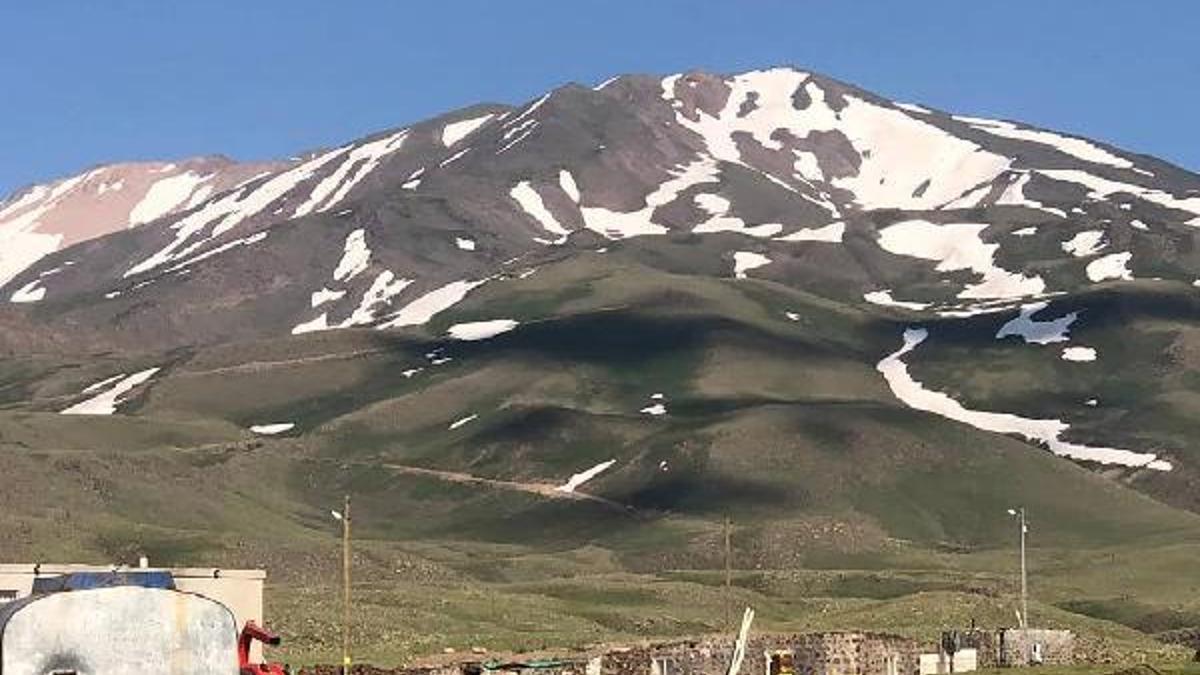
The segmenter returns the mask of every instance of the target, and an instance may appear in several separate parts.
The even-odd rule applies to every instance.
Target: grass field
[[[356,516],[354,635],[359,660],[391,665],[451,648],[514,651],[583,649],[589,645],[727,632],[743,604],[756,607],[761,630],[871,629],[932,641],[945,628],[1012,625],[1016,600],[1015,526],[1004,510],[1021,504],[1031,513],[1031,611],[1035,624],[1076,630],[1088,659],[1100,664],[1183,663],[1191,652],[1156,641],[1155,633],[1200,624],[1200,517],[1187,507],[1190,472],[1165,477],[1094,471],[1056,458],[1039,448],[905,408],[891,396],[874,363],[897,347],[905,321],[768,282],[737,282],[651,270],[618,249],[568,266],[545,265],[531,278],[488,285],[424,329],[400,333],[347,331],[125,359],[40,357],[0,364],[0,551],[5,560],[133,561],[142,553],[158,564],[266,568],[268,621],[286,637],[275,657],[295,663],[337,662],[340,643],[338,530],[327,511],[350,492]],[[1147,356],[1134,371],[1062,375],[1063,362],[1034,348],[994,342],[996,317],[982,317],[939,336],[912,366],[919,377],[978,406],[1065,411],[1066,401],[1097,390],[1114,408],[1071,415],[1081,434],[1119,433],[1165,442],[1194,430],[1192,329],[1125,306],[1131,337]],[[110,419],[58,416],[92,381],[158,364],[165,369]],[[518,318],[519,328],[483,343],[455,343],[440,337],[454,321]],[[580,489],[606,501],[562,498],[551,490],[573,474],[611,459],[613,466]],[[1120,354],[1120,341],[1099,323],[1080,330],[1105,353]],[[724,588],[723,521],[731,518],[733,588]],[[283,421],[297,426],[279,437],[256,437],[247,427]],[[666,416],[640,413],[661,392]],[[1112,299],[1082,298],[1095,316]],[[1155,353],[1171,355],[1173,367],[1154,371]]]

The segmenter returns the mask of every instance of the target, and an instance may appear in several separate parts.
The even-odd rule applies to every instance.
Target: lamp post
[[[334,518],[342,523],[342,555],[343,599],[343,664],[342,671],[343,675],[350,675],[352,661],[350,654],[350,639],[351,600],[350,593],[351,584],[350,569],[351,558],[350,537],[351,514],[350,509],[350,495],[345,495],[343,508],[341,512],[332,509],[331,514]]]
[[[1021,628],[1028,628],[1027,568],[1026,563],[1026,541],[1027,529],[1026,512],[1024,506],[1017,509],[1011,508],[1007,510],[1008,514],[1018,519],[1020,531],[1020,563],[1021,585]]]

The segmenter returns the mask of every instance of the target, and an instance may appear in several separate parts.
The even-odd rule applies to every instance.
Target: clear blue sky
[[[243,159],[276,157],[342,141],[479,101],[521,102],[565,81],[595,83],[614,73],[676,71],[695,67],[731,71],[788,63],[804,66],[887,95],[959,112],[1008,117],[1091,136],[1200,170],[1200,3],[1189,0],[954,1],[582,0],[497,1],[417,0],[253,0],[29,0],[0,4],[0,192],[103,162],[220,153]]]

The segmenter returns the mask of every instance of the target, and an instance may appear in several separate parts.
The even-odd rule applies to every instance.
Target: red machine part
[[[256,640],[272,646],[280,644],[280,636],[259,626],[253,621],[248,621],[241,632],[238,641],[238,658],[240,675],[288,675],[288,670],[280,663],[264,663],[258,664],[250,662],[250,651],[252,643]]]

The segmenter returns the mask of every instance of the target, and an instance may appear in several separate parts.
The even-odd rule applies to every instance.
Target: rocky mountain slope
[[[196,206],[212,195],[228,190],[247,180],[264,175],[285,166],[286,162],[237,163],[222,157],[203,157],[174,162],[144,162],[104,165],[75,176],[22,189],[0,203],[0,284],[4,284],[46,255],[74,244],[128,228],[135,227]],[[10,300],[16,302],[33,301],[38,292],[33,289]]]
[[[157,557],[223,556],[246,561],[250,544],[273,541],[291,574],[304,575],[304,542],[321,531],[325,504],[348,489],[363,503],[364,532],[388,551],[401,540],[512,547],[532,556],[596,545],[617,561],[604,569],[641,573],[716,567],[720,517],[733,514],[746,569],[879,565],[1003,569],[993,552],[1012,528],[1003,511],[1017,502],[1031,508],[1045,551],[1145,550],[1145,559],[1173,560],[1200,529],[1200,457],[1192,446],[1200,400],[1199,256],[1200,176],[1153,158],[1015,122],[965,117],[886,99],[819,75],[785,68],[732,75],[624,76],[590,87],[567,85],[521,106],[479,105],[234,177],[201,198],[194,191],[149,222],[78,242],[25,263],[0,290],[0,415],[8,472],[41,487],[5,497],[13,531],[32,533],[7,544],[14,554],[116,554],[151,540]],[[73,511],[105,515],[49,545],[60,494],[70,494]],[[140,493],[127,472],[135,466],[198,494]],[[1105,586],[1064,584],[1047,601],[1097,606]],[[245,529],[231,521],[235,508],[261,509],[279,533]],[[491,582],[495,568],[462,567],[411,548],[404,553]],[[955,593],[983,587],[1002,606],[1007,582],[963,578]],[[270,495],[259,494],[247,475],[260,467],[276,478]],[[979,557],[968,564],[936,557],[948,551]],[[24,232],[44,217],[25,210]]]

